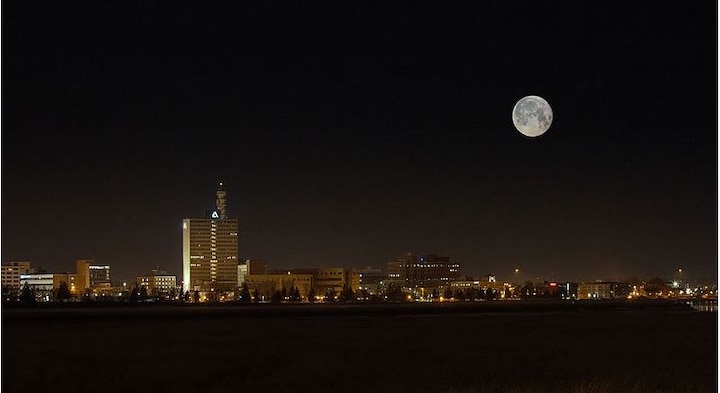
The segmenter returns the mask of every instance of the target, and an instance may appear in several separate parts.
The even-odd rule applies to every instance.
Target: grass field
[[[98,392],[581,392],[717,392],[717,314],[693,312],[682,308],[663,309],[515,307],[363,307],[329,306],[189,307],[149,307],[98,309],[2,309],[2,390],[9,392],[93,391]]]

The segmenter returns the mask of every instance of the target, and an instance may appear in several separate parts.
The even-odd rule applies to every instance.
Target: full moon
[[[553,114],[552,109],[546,100],[538,96],[526,96],[519,100],[515,105],[513,109],[512,116],[513,122],[517,130],[521,133],[529,137],[536,137],[541,135],[547,131],[550,127],[553,119]]]

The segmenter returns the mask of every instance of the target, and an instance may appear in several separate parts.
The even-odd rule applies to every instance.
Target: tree
[[[465,300],[464,294],[463,294],[462,290],[458,289],[454,291],[454,297],[456,300],[463,301]]]
[[[242,285],[241,290],[240,302],[246,303],[251,301],[251,296],[249,288],[249,287],[245,281]]]
[[[82,301],[87,302],[93,301],[94,300],[93,296],[92,291],[90,288],[86,288],[85,291]]]
[[[142,285],[140,286],[139,297],[141,301],[145,301],[148,297],[147,287],[144,285]]]
[[[182,298],[183,302],[189,302],[190,298],[190,295],[189,290],[186,290]]]
[[[297,302],[298,300],[299,302],[301,298],[299,290],[297,287],[294,287],[291,293],[291,300]]]
[[[282,292],[278,290],[276,290],[273,294],[271,298],[271,303],[280,303],[283,299],[284,298]]]
[[[470,301],[474,301],[476,296],[475,295],[475,289],[473,288],[466,288],[464,295],[465,299],[469,300]]]
[[[195,290],[193,294],[193,302],[195,303],[199,303],[200,301],[200,295],[198,290]]]
[[[535,296],[536,292],[532,281],[526,281],[524,286],[522,290],[521,291],[522,297],[531,296]]]
[[[443,295],[444,299],[448,300],[452,298],[453,297],[453,293],[451,289],[450,288],[446,288],[444,291]]]
[[[386,297],[387,301],[393,302],[402,301],[404,300],[402,291],[400,287],[396,285],[392,284],[387,288],[386,293]]]
[[[15,288],[16,287],[8,286],[2,286],[2,290],[3,302],[12,301],[14,301],[18,300],[18,294]]]
[[[361,299],[366,301],[370,299],[371,295],[370,294],[367,290],[363,288],[363,289],[360,290],[360,297]]]
[[[26,282],[22,288],[21,290],[20,297],[20,302],[23,303],[28,304],[37,302],[36,301],[36,291],[34,288],[30,287],[28,283]]]
[[[288,292],[286,288],[284,287],[283,287],[280,293],[282,300],[286,300],[288,295]]]
[[[317,295],[315,290],[312,286],[307,296],[309,302],[315,302],[316,299],[315,299]]]
[[[130,299],[129,297],[130,302],[135,303],[137,303],[139,300],[140,294],[140,290],[137,285],[136,283],[130,294]]]
[[[65,301],[70,299],[71,297],[71,293],[67,284],[65,281],[60,281],[59,285],[56,292],[56,300],[60,302],[65,302]]]
[[[325,292],[324,297],[324,301],[331,302],[335,300],[335,292],[332,288],[328,288]]]
[[[645,291],[649,297],[655,297],[661,294],[660,297],[664,293],[669,289],[666,284],[664,280],[661,278],[656,277],[648,281],[644,286]]]
[[[255,302],[259,302],[261,299],[261,297],[257,288],[253,291],[253,301]]]
[[[353,288],[348,285],[344,284],[343,289],[341,295],[342,300],[346,302],[350,302],[354,300],[354,293],[352,289]]]
[[[490,288],[488,287],[485,292],[485,299],[489,301],[496,299],[495,298],[495,293],[492,288]]]
[[[436,289],[438,288],[434,288],[431,295],[432,300],[436,300],[439,299],[440,295],[438,290]]]

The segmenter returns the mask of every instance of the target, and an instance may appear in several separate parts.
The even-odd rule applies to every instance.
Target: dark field
[[[2,308],[2,390],[9,392],[302,392],[717,392],[717,313],[698,313],[683,307],[553,306],[540,305],[466,306],[436,304],[417,306],[284,306],[256,305],[241,307],[143,307],[20,309]]]

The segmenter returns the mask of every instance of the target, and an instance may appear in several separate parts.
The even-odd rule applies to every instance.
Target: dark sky
[[[517,265],[526,278],[579,280],[672,277],[680,266],[689,280],[717,280],[717,8],[713,3],[635,1],[583,2],[494,1],[452,6],[439,2],[331,2],[312,5],[292,2],[162,3],[146,1],[75,5],[4,1],[2,11],[2,260],[26,260],[54,271],[73,270],[76,257],[91,256],[112,266],[114,279],[130,279],[156,266],[181,274],[181,218],[199,216],[212,206],[217,180],[227,183],[230,216],[240,219],[240,256],[265,259],[271,266],[380,266],[406,252],[434,252],[459,262],[464,275],[494,274],[506,280]],[[547,134],[531,140],[514,130],[510,113],[517,99],[529,94],[544,96],[554,108],[555,121]]]

